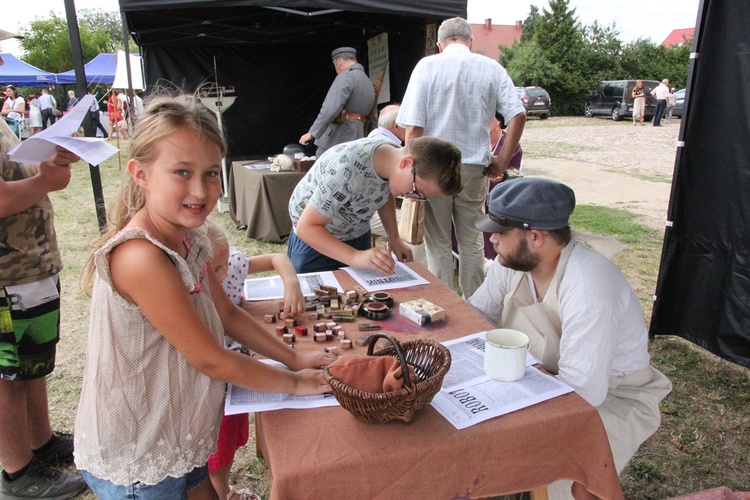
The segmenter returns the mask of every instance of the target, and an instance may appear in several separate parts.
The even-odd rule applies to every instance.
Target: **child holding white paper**
[[[203,224],[221,196],[221,164],[227,147],[215,116],[193,96],[154,96],[138,121],[130,145],[131,154],[115,204],[109,212],[110,229],[96,244],[86,270],[85,283],[93,282],[89,332],[81,395],[75,427],[75,462],[92,490],[101,498],[217,498],[207,473],[207,459],[215,448],[223,407],[225,382],[254,390],[302,395],[320,394],[330,389],[320,368],[336,358],[321,352],[304,353],[289,348],[225,295],[211,265],[210,244]],[[287,365],[291,370],[277,368],[224,348],[225,332],[259,354]]]
[[[226,235],[216,223],[208,219],[206,223],[208,237],[211,242],[211,264],[218,279],[221,283],[224,291],[235,304],[240,305],[244,301],[243,294],[244,282],[249,272],[277,271],[284,284],[284,311],[286,315],[295,316],[305,311],[305,302],[294,267],[288,257],[282,254],[275,254],[247,257],[239,250],[230,246]],[[241,500],[251,500],[256,497],[246,490],[239,490],[229,485],[230,473],[236,450],[247,443],[249,431],[249,419],[247,413],[223,416],[220,429],[216,452],[209,457],[208,463],[209,477],[220,499]],[[226,336],[227,347],[236,350],[241,345]]]

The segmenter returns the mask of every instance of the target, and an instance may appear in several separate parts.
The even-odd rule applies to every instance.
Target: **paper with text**
[[[396,288],[403,288],[429,284],[428,281],[402,263],[396,261],[396,269],[393,274],[385,276],[377,271],[372,270],[358,269],[350,267],[341,268],[353,277],[359,284],[369,292],[388,290]]]
[[[475,385],[450,391],[441,390],[435,396],[431,405],[457,429],[463,429],[489,419],[528,407],[573,391],[573,389],[557,379],[532,367],[527,367],[524,377],[517,381],[511,382],[503,382],[492,380],[481,382]]]
[[[38,164],[53,157],[56,153],[56,146],[64,147],[92,165],[98,165],[118,152],[117,148],[109,144],[105,140],[91,137],[72,137],[77,132],[95,99],[93,95],[86,95],[67,113],[56,121],[53,125],[26,139],[9,152],[9,157],[13,162],[21,163]]]
[[[340,406],[332,393],[312,396],[296,396],[288,394],[256,391],[243,388],[228,383],[225,404],[224,414],[228,415],[287,409],[301,409]],[[284,364],[265,359],[260,361],[276,367],[286,368]]]
[[[251,301],[260,301],[284,298],[284,287],[283,282],[279,276],[272,276],[274,277],[246,279],[244,285],[244,295],[246,300]],[[326,272],[309,273],[297,274],[302,294],[306,297],[314,296],[314,289],[318,288],[322,285],[335,286],[340,292],[344,291],[332,271],[324,271]]]

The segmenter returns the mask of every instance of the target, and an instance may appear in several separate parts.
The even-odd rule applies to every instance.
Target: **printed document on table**
[[[441,343],[449,349],[451,356],[451,365],[443,380],[442,390],[451,391],[491,380],[485,373],[484,368],[485,338],[487,332],[483,331]],[[532,355],[527,352],[526,367],[529,367],[540,362]]]
[[[95,99],[93,95],[85,95],[74,108],[56,121],[53,125],[28,138],[9,152],[9,156],[12,161],[20,163],[38,164],[53,157],[56,153],[56,146],[64,147],[92,165],[98,165],[118,152],[117,148],[109,144],[105,140],[92,137],[72,137],[77,132]]]
[[[557,379],[532,367],[527,367],[523,378],[513,382],[502,382],[491,379],[465,388],[449,391],[441,390],[435,396],[431,405],[457,429],[463,429],[489,419],[515,411],[573,391],[573,389]]]
[[[348,273],[364,288],[369,292],[388,290],[395,288],[403,288],[426,284],[430,283],[401,262],[396,262],[396,269],[394,273],[386,276],[374,270],[358,269],[350,267],[341,268]]]
[[[326,407],[340,405],[331,392],[313,396],[296,396],[288,394],[255,391],[236,386],[232,384],[228,384],[224,411],[225,415],[260,412],[282,409],[301,409]],[[287,368],[283,364],[270,360],[265,359],[259,361],[278,367]]]
[[[249,163],[242,166],[246,168],[246,169],[251,170],[268,170],[272,167],[270,163]]]
[[[279,276],[272,276],[274,277],[246,279],[244,285],[244,295],[246,300],[251,301],[260,301],[284,298],[284,289],[283,282]],[[299,280],[302,293],[306,297],[314,296],[314,289],[324,285],[336,287],[340,293],[344,291],[332,271],[324,271],[324,272],[297,274]]]

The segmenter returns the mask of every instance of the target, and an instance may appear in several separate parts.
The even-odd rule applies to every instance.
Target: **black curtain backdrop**
[[[732,362],[750,367],[750,94],[750,11],[745,0],[704,0],[700,5],[690,73],[688,80],[684,114],[679,138],[685,144],[678,148],[668,215],[668,226],[666,232],[650,330],[652,335],[678,335]]]
[[[286,144],[297,142],[313,123],[335,74],[330,55],[332,50],[340,46],[352,46],[357,49],[359,62],[368,70],[367,40],[381,33],[388,33],[391,102],[399,102],[404,94],[412,69],[425,52],[425,25],[449,17],[466,15],[466,0],[386,2],[277,1],[264,3],[295,12],[272,10],[253,0],[221,1],[119,0],[129,28],[140,47],[144,61],[148,89],[152,89],[162,79],[191,92],[203,83],[217,81],[220,85],[235,87],[236,102],[223,113],[230,158],[260,158],[280,153]]]

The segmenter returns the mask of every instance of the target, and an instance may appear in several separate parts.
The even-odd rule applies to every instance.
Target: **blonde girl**
[[[75,431],[76,464],[92,490],[102,498],[217,498],[205,471],[208,457],[215,449],[224,395],[224,381],[256,390],[308,395],[327,391],[322,372],[316,369],[331,362],[334,357],[320,353],[298,353],[268,333],[225,295],[210,264],[210,246],[203,224],[220,196],[220,168],[226,146],[215,117],[191,96],[164,96],[154,98],[139,121],[130,145],[131,156],[111,214],[110,229],[96,244],[84,278],[93,284],[87,351]],[[279,361],[296,371],[276,369],[223,347],[225,332],[257,353]]]

